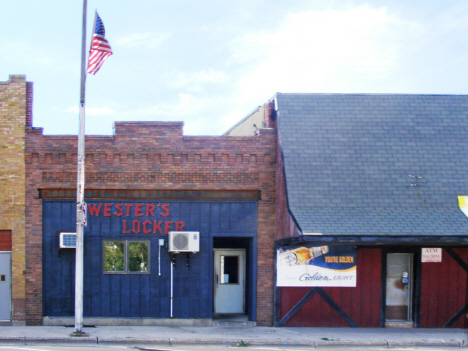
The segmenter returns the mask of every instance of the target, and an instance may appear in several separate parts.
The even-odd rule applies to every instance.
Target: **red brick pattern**
[[[277,127],[277,119],[274,100],[265,104],[264,115],[265,116],[264,121],[267,128],[272,128],[276,129]]]
[[[168,172],[163,171],[161,172],[87,172],[85,178],[86,183],[149,183],[147,184],[156,183],[160,184],[175,183],[206,183],[208,184],[217,183],[256,184],[260,175],[257,173],[221,172],[180,172],[176,171]],[[43,172],[42,179],[43,183],[53,183],[76,182],[77,172]]]

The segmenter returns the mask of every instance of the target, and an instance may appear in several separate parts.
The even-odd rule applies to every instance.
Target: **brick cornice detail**
[[[171,171],[162,171],[160,172],[87,172],[85,176],[86,183],[143,183],[147,184],[158,183],[213,183],[222,183],[249,184],[253,185],[258,183],[259,179],[259,173],[243,172],[209,172],[189,171],[185,172]],[[42,183],[72,183],[76,182],[76,172],[42,172]]]

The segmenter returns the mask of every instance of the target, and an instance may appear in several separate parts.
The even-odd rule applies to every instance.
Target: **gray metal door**
[[[215,276],[214,287],[214,313],[219,314],[245,313],[244,303],[245,299],[245,249],[214,249],[214,270]]]
[[[0,321],[11,321],[11,252],[0,252],[0,315]]]

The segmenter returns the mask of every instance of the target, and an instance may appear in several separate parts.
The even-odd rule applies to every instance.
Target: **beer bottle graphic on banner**
[[[305,247],[301,247],[286,251],[279,254],[279,261],[283,265],[289,266],[298,265],[308,265],[310,260],[325,254],[329,252],[328,246],[320,246],[318,247],[313,247],[309,248]]]

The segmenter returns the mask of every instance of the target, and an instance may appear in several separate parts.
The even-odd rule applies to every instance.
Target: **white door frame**
[[[214,301],[214,314],[245,314],[246,289],[245,287],[246,265],[246,249],[227,249],[214,249],[214,295],[213,293]],[[229,267],[224,267],[224,260],[230,256],[232,264],[236,267],[237,271],[231,274],[227,274]],[[234,256],[238,258],[233,260]]]

